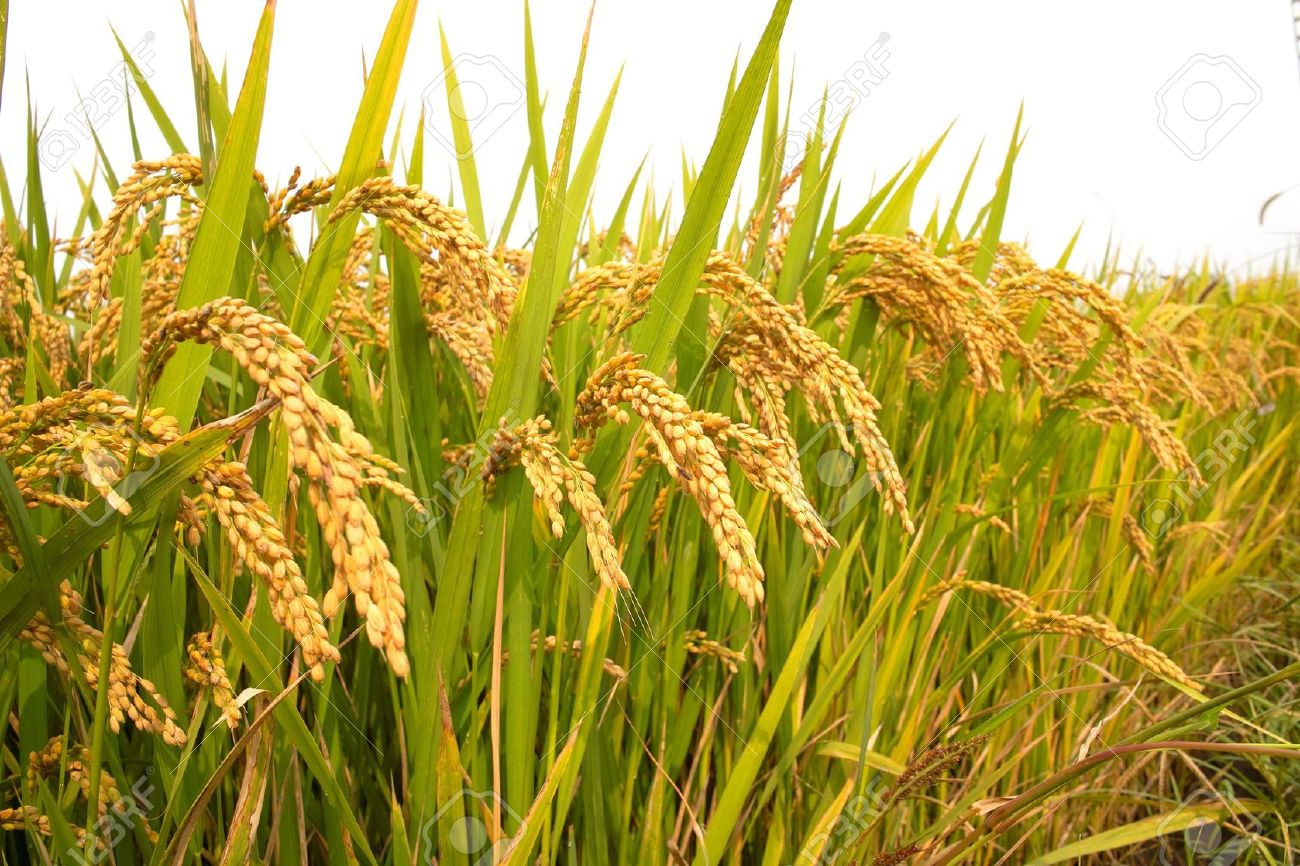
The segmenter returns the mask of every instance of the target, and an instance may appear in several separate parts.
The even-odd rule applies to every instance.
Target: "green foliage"
[[[981,201],[976,153],[956,194],[932,214],[913,212],[917,184],[943,152],[947,131],[861,203],[843,199],[834,179],[843,124],[822,111],[797,174],[781,176],[782,155],[796,147],[777,52],[791,2],[778,0],[751,55],[736,59],[712,148],[699,168],[684,155],[681,219],[638,166],[601,161],[607,128],[640,109],[619,102],[619,80],[601,82],[590,128],[579,127],[590,21],[552,147],[546,144],[538,52],[524,4],[522,163],[487,167],[477,160],[448,35],[414,31],[415,0],[397,0],[383,32],[336,178],[302,207],[294,233],[274,223],[294,191],[269,192],[254,177],[267,91],[304,83],[269,79],[275,4],[266,4],[234,107],[189,21],[203,184],[167,201],[165,223],[138,210],[124,216],[133,242],[109,253],[109,299],[85,308],[88,265],[51,234],[33,118],[23,168],[0,177],[5,219],[0,349],[0,515],[0,702],[5,708],[2,863],[55,862],[112,850],[117,862],[681,864],[840,862],[1153,862],[1206,820],[1244,843],[1238,863],[1291,863],[1300,826],[1297,589],[1299,303],[1294,272],[1229,283],[1204,268],[1165,278],[1106,265],[1096,276],[1138,334],[1167,340],[1137,350],[1215,388],[1209,401],[1148,388],[1153,424],[1102,399],[1059,400],[1068,385],[1120,382],[1128,337],[1090,303],[1068,300],[1082,326],[1061,341],[1050,303],[1032,300],[1010,338],[1074,360],[1041,374],[1002,354],[1003,390],[974,384],[962,342],[938,344],[935,309],[871,283],[888,256],[849,249],[863,233],[915,248],[991,293],[1021,266],[1004,230],[1022,138],[1018,116],[997,181]],[[882,507],[867,460],[842,448],[832,419],[788,381],[784,409],[802,481],[838,546],[822,552],[806,544],[777,494],[750,485],[731,451],[729,485],[765,572],[766,601],[750,610],[728,586],[711,523],[661,464],[637,471],[641,419],[582,438],[582,394],[594,369],[626,349],[698,411],[763,424],[723,343],[752,308],[700,292],[721,249],[804,330],[859,370],[906,487],[915,534]],[[359,494],[401,575],[410,676],[396,677],[349,599],[328,624],[342,657],[313,681],[298,646],[277,624],[268,587],[248,571],[193,482],[211,460],[242,461],[318,600],[332,581],[337,546],[315,519],[323,509],[289,471],[298,442],[266,385],[213,345],[183,344],[154,380],[139,347],[170,309],[189,310],[226,295],[244,299],[287,324],[321,360],[310,385],[403,472],[406,498],[376,483]],[[34,405],[85,380],[141,401],[132,436],[153,408],[178,420],[178,438],[153,456],[131,446],[116,511],[84,470],[36,496],[37,457],[16,458]],[[404,164],[402,197],[442,175],[453,160],[467,229],[454,245],[484,249],[510,281],[512,316],[491,329],[450,253],[431,257],[399,213],[338,209],[345,195]],[[615,590],[584,544],[598,528],[566,504],[558,539],[523,470],[500,470],[501,431],[543,414],[555,424],[557,466],[589,468],[631,589]],[[456,154],[426,150],[425,116],[382,163],[407,46],[441,56]],[[108,680],[117,646],[176,710],[188,741],[178,747],[129,724],[113,731]],[[625,297],[610,293],[566,323],[555,318],[580,276],[603,266],[645,275],[642,318],[615,334]],[[233,731],[218,719],[216,690],[186,683],[187,637],[211,633],[241,708]],[[125,167],[104,165],[88,179],[76,229],[93,249]],[[86,602],[78,617],[102,630],[85,671],[46,665],[78,654],[59,604],[69,588]],[[183,136],[119,39],[143,113],[177,152]],[[435,329],[437,312],[459,314],[489,366],[490,384],[475,381],[472,353]],[[1185,445],[1205,479],[1164,467],[1150,444],[1161,433]],[[488,170],[519,172],[513,202],[483,202],[478,177]],[[194,231],[169,282],[151,269],[186,225]],[[760,158],[754,201],[733,201],[745,153]],[[540,217],[535,228],[513,225],[531,175]],[[58,736],[64,758],[29,779],[30,760]],[[114,790],[142,802],[140,810],[87,808]],[[624,190],[612,214],[594,213],[594,190]],[[43,616],[64,643],[41,646],[31,630]],[[193,507],[207,531],[196,545],[180,523]],[[94,356],[88,334],[117,339],[115,351]],[[1159,651],[1192,681],[1151,663]],[[1007,604],[988,583],[1031,599]]]

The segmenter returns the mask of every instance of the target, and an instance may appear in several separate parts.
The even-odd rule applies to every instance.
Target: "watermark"
[[[858,474],[858,460],[853,444],[853,426],[829,422],[818,429],[799,450],[799,458],[812,451],[824,439],[830,437],[831,446],[817,455],[814,470],[817,477],[831,493],[831,497],[823,509],[823,522],[828,528],[834,526],[854,512],[860,503],[876,491],[884,474],[873,470]]]
[[[1264,410],[1247,409],[1240,412],[1229,426],[1219,431],[1210,445],[1194,457],[1194,463],[1201,476],[1199,483],[1190,468],[1185,469],[1176,476],[1170,486],[1167,496],[1156,499],[1146,505],[1139,520],[1143,529],[1155,538],[1161,538],[1189,508],[1204,496],[1211,486],[1225,475],[1236,461],[1257,441],[1252,431]]]
[[[833,129],[841,123],[848,113],[869,96],[890,74],[884,63],[891,57],[891,51],[886,47],[892,38],[888,32],[881,32],[876,39],[856,61],[847,68],[842,76],[830,85],[826,91],[824,113],[822,99],[811,104],[805,112],[796,119],[786,139],[782,163],[783,174],[787,174],[803,161],[810,142],[818,128],[820,118],[822,130]]]
[[[131,512],[127,501],[160,466],[161,460],[154,446],[144,440],[130,427],[92,424],[63,444],[55,458],[57,473],[54,492],[72,502],[78,502],[83,482],[99,492],[108,506],[96,513],[86,507],[75,509],[82,519],[92,525],[98,525],[118,514]],[[106,441],[115,444],[112,449],[106,446]]]
[[[1168,866],[1229,866],[1255,845],[1262,828],[1260,822],[1234,795],[1230,786],[1223,790],[1199,789],[1183,799],[1175,809],[1165,815],[1157,826],[1159,845],[1159,862]],[[1224,823],[1214,819],[1208,814],[1226,814],[1234,826],[1225,828]]]
[[[137,823],[144,826],[147,812],[153,808],[152,798],[156,790],[151,779],[154,770],[150,767],[131,787],[129,794],[124,795],[110,805],[94,824],[92,833],[93,843],[85,846],[88,851],[77,848],[68,848],[64,853],[62,862],[84,865],[102,863]]]
[[[1203,160],[1262,101],[1262,89],[1231,57],[1194,54],[1158,90],[1155,97],[1158,111],[1157,124],[1167,137],[1191,160]]]
[[[426,864],[453,861],[473,866],[490,866],[502,860],[513,848],[527,826],[524,818],[516,812],[496,792],[464,789],[440,806],[438,812],[422,826],[421,838],[423,847],[419,863]],[[507,836],[503,831],[492,831],[498,816],[505,826],[515,827],[514,835]],[[439,834],[439,825],[448,821],[450,825]],[[445,846],[451,850],[440,850]]]
[[[878,776],[868,780],[865,792],[850,799],[830,826],[810,837],[789,866],[828,866],[837,862],[842,855],[846,854],[856,841],[861,838],[880,816],[885,789]]]
[[[112,68],[109,73],[89,89],[89,94],[81,99],[73,110],[65,115],[61,125],[41,132],[38,144],[39,159],[46,169],[52,172],[62,168],[86,143],[91,142],[94,130],[101,127],[126,105],[128,95],[137,90],[132,72],[124,59]],[[131,59],[142,78],[146,80],[152,77],[154,70],[150,64],[155,55],[152,45],[156,35],[150,30],[129,52]]]
[[[525,99],[525,85],[507,65],[493,55],[458,54],[423,91],[426,121],[431,134],[458,160],[468,159],[477,147],[481,147],[523,106]],[[458,143],[453,132],[453,121],[465,124],[469,132],[470,142]],[[452,81],[451,92],[447,88]]]
[[[483,469],[491,455],[491,444],[503,426],[513,428],[517,422],[512,412],[502,418],[501,424],[484,432],[473,442],[466,446],[462,455],[451,463],[434,484],[430,496],[419,498],[420,508],[410,506],[406,512],[406,522],[409,530],[418,537],[424,537],[447,517],[453,514],[459,502],[477,484],[482,483]]]

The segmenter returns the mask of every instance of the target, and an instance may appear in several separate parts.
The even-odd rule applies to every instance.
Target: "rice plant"
[[[265,177],[255,163],[269,81],[275,6],[267,5],[237,94],[195,43],[196,129],[182,134],[133,62],[130,125],[154,123],[173,150],[118,167],[99,154],[71,231],[55,233],[42,191],[41,122],[32,114],[26,165],[0,170],[0,572],[3,862],[633,864],[1295,862],[1300,818],[1297,591],[1299,305],[1294,271],[1228,281],[1201,267],[1164,278],[1127,268],[1117,254],[1087,275],[1071,269],[1071,250],[1031,252],[1002,233],[1022,136],[1017,122],[995,187],[971,220],[965,184],[943,210],[917,211],[916,184],[943,151],[943,136],[861,202],[842,201],[834,182],[841,126],[792,131],[776,55],[790,0],[778,0],[758,46],[728,83],[715,141],[698,171],[686,170],[682,213],[637,172],[612,214],[591,209],[605,130],[621,109],[615,82],[590,129],[577,128],[588,36],[583,35],[557,141],[547,143],[531,33],[525,43],[527,139],[512,202],[482,202],[470,127],[448,86],[458,188],[434,191],[445,165],[396,120],[396,85],[413,33],[414,0],[396,0],[334,175]],[[513,224],[530,191],[539,209],[535,227]],[[739,178],[746,150],[759,154],[757,178]]]

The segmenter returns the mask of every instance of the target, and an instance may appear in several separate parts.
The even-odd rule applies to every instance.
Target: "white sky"
[[[1259,207],[1270,194],[1300,183],[1300,88],[1290,7],[1285,0],[1237,2],[962,2],[872,3],[796,0],[781,49],[783,73],[795,72],[795,105],[810,106],[887,32],[885,77],[851,113],[837,166],[844,201],[856,209],[873,185],[934,140],[954,118],[957,125],[921,189],[912,220],[921,228],[936,200],[947,208],[979,140],[988,140],[969,200],[977,205],[989,198],[1019,104],[1024,100],[1028,138],[1017,169],[1005,234],[1052,262],[1080,222],[1085,226],[1074,266],[1097,262],[1111,234],[1164,270],[1209,252],[1215,262],[1238,270],[1263,267],[1300,238],[1300,189],[1283,198],[1258,225]],[[625,73],[597,177],[596,219],[607,219],[641,157],[648,152],[659,190],[678,183],[682,148],[699,164],[707,153],[735,52],[747,59],[770,11],[770,3],[738,0],[600,0],[596,9],[579,131],[581,142],[621,63]],[[20,0],[12,4],[0,131],[0,153],[12,184],[21,184],[25,159],[24,75],[41,115],[79,147],[62,166],[44,172],[47,197],[61,227],[70,231],[80,200],[73,168],[88,172],[94,148],[64,119],[120,62],[108,23],[130,47],[149,37],[151,82],[191,148],[197,149],[185,27],[176,0]],[[300,163],[307,177],[327,173],[339,160],[361,91],[362,57],[373,57],[388,13],[388,3],[280,1],[258,164],[274,186]],[[454,53],[483,57],[487,97],[501,103],[522,74],[522,2],[425,2],[420,7],[399,95],[409,141],[423,92],[439,76],[438,21],[444,24]],[[551,145],[572,74],[587,4],[573,0],[534,0],[533,14]],[[477,154],[489,223],[500,222],[509,200],[527,141],[525,112],[505,107],[486,115],[494,134],[480,138]],[[248,56],[261,5],[253,0],[198,1],[200,33],[213,61],[229,60],[232,95]],[[125,109],[106,120],[100,133],[120,175],[132,161]],[[426,143],[426,186],[445,196],[454,175],[454,161],[432,136]],[[164,143],[140,117],[144,155],[164,155]],[[748,164],[740,175],[746,197],[754,192],[756,171]],[[1158,123],[1157,95],[1168,83],[1166,123]],[[1184,66],[1196,54],[1233,62]],[[436,91],[438,117],[445,118],[443,93]]]

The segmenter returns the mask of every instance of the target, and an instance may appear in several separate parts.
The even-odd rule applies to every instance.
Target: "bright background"
[[[916,220],[937,201],[946,207],[981,140],[987,141],[970,199],[987,200],[1022,99],[1028,136],[1019,164],[1005,234],[1027,240],[1037,257],[1053,261],[1078,226],[1084,227],[1074,266],[1096,263],[1112,239],[1143,266],[1165,270],[1209,254],[1216,268],[1260,269],[1294,248],[1300,232],[1300,189],[1282,197],[1258,223],[1264,199],[1300,182],[1300,89],[1290,4],[1282,0],[1248,2],[987,2],[859,3],[795,0],[782,48],[782,72],[793,72],[796,116],[873,49],[888,74],[851,113],[837,166],[845,201],[856,202],[956,120],[956,125],[918,197]],[[595,15],[579,134],[581,141],[621,64],[625,71],[597,180],[596,219],[606,220],[643,154],[661,192],[679,184],[682,149],[699,165],[707,153],[734,57],[747,58],[770,12],[769,3],[737,0],[601,0]],[[185,27],[178,2],[17,0],[12,6],[0,128],[0,158],[17,189],[25,162],[24,77],[47,131],[62,129],[70,159],[43,177],[59,227],[70,227],[80,203],[76,172],[89,173],[94,149],[65,119],[120,63],[109,22],[129,47],[145,43],[153,86],[190,147],[197,152]],[[384,3],[280,1],[259,164],[274,187],[298,164],[306,177],[327,173],[341,155],[360,94],[363,64],[377,47],[388,11]],[[410,139],[424,90],[439,80],[438,24],[445,26],[453,53],[477,56],[485,99],[504,104],[522,73],[522,2],[426,2],[421,5],[398,102],[406,108],[404,140]],[[587,5],[569,0],[535,0],[532,10],[552,143],[573,70]],[[490,223],[504,215],[527,143],[525,111],[489,111],[490,137],[476,132],[481,180]],[[229,61],[232,93],[247,59],[261,4],[245,0],[198,0],[199,31],[214,63]],[[426,186],[444,196],[454,181],[454,159],[432,135],[426,145]],[[117,172],[124,173],[132,160],[126,113],[120,109],[100,132]],[[1166,126],[1184,141],[1180,149],[1158,121],[1157,94],[1172,80]],[[145,131],[140,146],[147,157],[167,152],[160,135]],[[1184,66],[1197,54],[1230,58],[1231,64]],[[751,163],[742,172],[743,192],[752,195],[757,171]],[[434,87],[436,119],[445,125],[444,91]],[[883,52],[871,48],[882,32],[889,35]],[[469,67],[461,63],[462,80],[475,83]],[[535,217],[519,217],[525,233]]]

